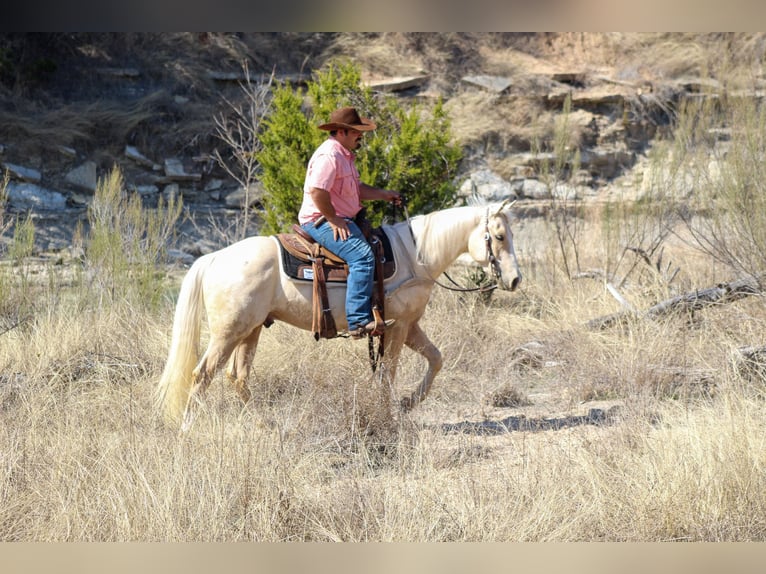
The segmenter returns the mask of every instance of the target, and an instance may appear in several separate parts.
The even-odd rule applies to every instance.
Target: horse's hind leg
[[[229,341],[222,342],[215,338],[211,338],[209,343],[207,349],[192,374],[193,384],[189,395],[184,413],[181,430],[185,432],[189,429],[194,419],[194,410],[196,405],[202,402],[203,397],[216,372],[219,370],[233,350],[234,343]]]
[[[425,357],[428,363],[428,368],[424,378],[418,387],[409,397],[405,397],[400,404],[406,412],[425,399],[436,376],[441,369],[443,363],[441,353],[435,345],[431,342],[417,323],[414,323],[410,328],[406,338],[405,343],[408,347]]]
[[[252,364],[262,328],[262,324],[251,332],[234,350],[230,358],[226,374],[229,380],[234,386],[243,404],[245,404],[250,400],[251,394],[248,385],[248,377]]]

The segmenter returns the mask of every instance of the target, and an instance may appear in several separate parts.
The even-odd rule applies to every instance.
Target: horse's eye
[[[495,239],[501,242],[504,241],[504,235],[500,234],[497,234],[495,237]]]

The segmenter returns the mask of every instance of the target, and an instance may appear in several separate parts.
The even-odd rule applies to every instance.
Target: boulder
[[[58,192],[46,189],[36,184],[27,182],[9,182],[7,187],[8,199],[11,206],[19,210],[27,210],[44,211],[63,210],[66,206],[66,197],[62,194]]]
[[[527,178],[522,181],[520,193],[523,197],[536,200],[545,199],[551,199],[551,192],[548,186],[544,183],[536,179]]]
[[[86,162],[70,171],[65,175],[65,181],[77,189],[91,192],[95,192],[97,185],[97,167],[94,161],[86,161]]]
[[[164,166],[165,175],[169,180],[178,181],[197,181],[201,180],[201,174],[189,173],[186,172],[181,160],[176,158],[165,159]]]
[[[244,187],[240,187],[227,195],[225,199],[225,206],[232,208],[240,208],[251,207],[262,202],[264,190],[259,183],[254,183],[249,186],[247,195]]]
[[[416,76],[412,76],[396,77],[379,80],[372,80],[368,83],[368,87],[374,91],[393,92],[402,91],[417,87],[421,87],[423,85],[429,80],[429,76],[425,75],[420,75]]]
[[[513,82],[509,78],[503,77],[484,75],[476,75],[474,76],[466,76],[462,78],[463,82],[497,94],[501,94],[509,90]]]
[[[11,178],[24,182],[37,183],[41,182],[41,173],[37,170],[14,164],[5,162],[2,164],[3,170],[7,170]]]
[[[462,184],[458,192],[459,196],[466,197],[477,196],[483,200],[489,202],[502,201],[510,197],[516,197],[516,193],[510,182],[488,169],[484,169],[471,173],[470,177]]]
[[[140,153],[136,147],[132,146],[125,146],[125,156],[139,165],[152,169],[159,172],[160,166]]]

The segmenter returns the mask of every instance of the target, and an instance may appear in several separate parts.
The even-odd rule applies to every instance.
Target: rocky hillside
[[[180,194],[191,215],[207,213],[223,222],[242,207],[242,191],[212,158],[216,149],[226,152],[216,134],[215,117],[227,111],[226,101],[238,98],[245,68],[256,77],[275,76],[298,83],[333,57],[350,57],[361,67],[365,81],[374,88],[408,100],[444,100],[452,120],[454,135],[466,151],[461,173],[461,191],[499,198],[514,195],[527,202],[545,199],[550,192],[538,179],[541,159],[539,148],[548,149],[567,96],[571,96],[571,111],[567,116],[571,147],[580,150],[581,166],[571,187],[554,191],[588,201],[614,192],[639,194],[643,161],[654,140],[669,133],[676,108],[685,99],[720,94],[719,73],[739,79],[740,86],[726,85],[756,95],[765,82],[761,65],[765,34],[443,33],[259,33],[91,34],[0,34],[0,162],[9,174],[9,211],[34,213],[40,250],[59,250],[70,244],[73,221],[83,220],[98,179],[115,165],[121,167],[128,188],[150,205],[162,194]],[[206,233],[199,217],[184,222],[180,234],[181,247],[197,253],[217,246],[188,246]],[[740,75],[731,75],[732,54],[737,54]]]

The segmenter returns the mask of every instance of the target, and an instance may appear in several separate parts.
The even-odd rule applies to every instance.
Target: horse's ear
[[[499,215],[505,210],[510,208],[517,200],[517,198],[506,198],[508,199],[504,200],[500,207],[495,214],[495,215]]]

